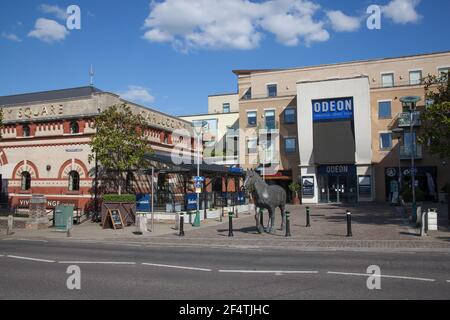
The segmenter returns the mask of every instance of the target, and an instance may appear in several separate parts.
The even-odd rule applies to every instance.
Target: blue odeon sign
[[[312,100],[313,110],[313,121],[327,121],[334,120],[353,119],[353,115],[354,105],[353,97],[347,97],[345,98],[337,98],[317,100]]]

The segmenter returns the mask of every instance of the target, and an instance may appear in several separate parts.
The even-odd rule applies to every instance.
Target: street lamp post
[[[400,200],[400,196],[402,193],[402,179],[401,160],[401,140],[404,133],[404,129],[400,128],[398,128],[391,131],[395,134],[395,135],[398,141],[399,154],[398,167],[398,181],[399,185],[398,189],[399,193],[399,202]]]
[[[415,182],[416,174],[415,162],[416,152],[416,138],[414,134],[414,116],[416,109],[417,102],[418,102],[422,99],[417,96],[409,96],[400,98],[400,100],[405,107],[409,107],[410,117],[410,131],[412,143],[411,148],[412,146],[411,155],[411,169],[412,191],[412,217],[413,223],[417,223],[417,213],[416,192],[415,188],[416,186],[416,180]]]

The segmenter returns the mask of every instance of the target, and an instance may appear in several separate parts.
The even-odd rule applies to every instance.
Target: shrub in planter
[[[106,202],[110,202],[129,203],[135,203],[136,201],[136,196],[131,194],[117,195],[119,194],[108,194],[103,196],[103,201]]]
[[[412,188],[407,187],[404,191],[403,190],[402,196],[405,202],[411,203],[413,199],[412,192]],[[425,195],[423,191],[417,188],[416,188],[415,192],[416,196],[416,201],[419,202],[423,202],[425,199]]]
[[[118,209],[119,210],[125,225],[128,226],[133,225],[136,221],[136,196],[129,194],[120,195],[116,194],[107,194],[102,197],[103,203],[101,211],[102,217],[101,223],[103,227],[107,221],[106,219],[108,210]]]
[[[294,196],[293,200],[293,204],[296,205],[300,204],[299,196],[299,192],[301,188],[300,184],[294,182],[289,185],[289,189],[293,192]]]

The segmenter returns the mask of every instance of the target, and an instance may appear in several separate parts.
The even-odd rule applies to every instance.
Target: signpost
[[[109,218],[110,220],[114,230],[118,229],[122,229],[124,228],[124,224],[119,209],[112,209],[108,210],[107,219]],[[105,222],[104,226],[104,228],[106,224]]]

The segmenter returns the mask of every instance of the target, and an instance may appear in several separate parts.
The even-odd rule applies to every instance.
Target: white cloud
[[[266,32],[274,35],[279,43],[289,46],[295,46],[302,42],[309,43],[329,40],[329,34],[324,27],[324,22],[315,20],[315,15],[321,7],[310,0],[266,0],[262,2],[254,2],[246,0],[166,0],[162,2],[151,2],[151,11],[144,25],[145,31],[144,38],[151,42],[167,42],[184,51],[188,51],[195,48],[202,48],[215,49],[219,48],[242,49],[252,49],[258,47]]]
[[[17,36],[16,34],[12,33],[8,33],[2,32],[1,37],[11,41],[18,42],[22,42],[22,39]]]
[[[56,5],[41,4],[39,7],[39,10],[44,13],[53,15],[57,18],[61,20],[66,20],[68,15],[67,14],[66,10]]]
[[[326,13],[332,26],[333,30],[337,31],[338,32],[351,32],[356,31],[360,28],[361,20],[359,17],[353,17],[345,15],[342,11],[336,10],[334,11],[329,11]]]
[[[126,91],[119,93],[122,99],[128,100],[132,102],[149,104],[154,102],[155,100],[154,96],[151,95],[148,89],[140,86],[129,85],[131,86],[128,86]]]
[[[417,22],[421,19],[421,15],[417,12],[416,8],[420,3],[421,0],[393,0],[385,6],[382,7],[382,11],[383,15],[391,19],[394,23],[401,24],[413,23]]]
[[[66,27],[53,20],[42,18],[38,18],[35,24],[35,29],[31,31],[28,35],[29,37],[33,37],[38,39],[47,43],[51,43],[56,41],[60,41],[64,40],[69,33],[66,29]]]

